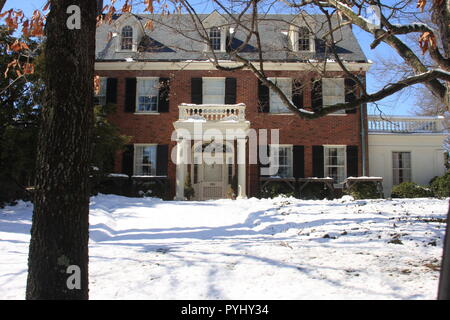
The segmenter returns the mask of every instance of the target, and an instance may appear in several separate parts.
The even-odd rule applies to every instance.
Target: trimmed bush
[[[272,181],[274,182],[269,182],[265,187],[260,190],[259,197],[262,198],[274,198],[283,195],[290,197],[288,196],[296,196],[295,192],[285,183],[283,182]]]
[[[432,192],[433,192],[436,197],[442,197],[440,198],[449,197],[450,195],[450,171],[447,172],[447,173],[440,177],[434,177],[430,183]]]
[[[392,198],[416,198],[433,197],[433,193],[430,189],[416,184],[417,183],[409,182],[403,182],[402,184],[396,185],[392,188]]]
[[[308,183],[304,189],[301,192],[299,196],[301,199],[310,200],[321,200],[326,198],[328,199],[332,199],[331,193],[326,187],[324,183]]]
[[[378,190],[377,191],[377,187],[376,183],[367,181],[360,181],[362,182],[357,182],[352,185],[351,188],[348,189],[343,193],[353,196],[354,199],[376,199],[380,198],[380,194]]]

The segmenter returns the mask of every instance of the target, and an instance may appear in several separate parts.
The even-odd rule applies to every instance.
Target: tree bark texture
[[[36,185],[28,265],[28,273],[26,299],[87,299],[88,295],[89,183],[88,173],[91,155],[90,136],[93,123],[93,83],[95,52],[95,38],[97,5],[95,0],[51,0],[51,8],[46,22],[45,73],[44,78],[46,89],[38,147]],[[73,13],[67,13],[67,7],[75,5],[81,9],[81,29],[69,29],[66,23]],[[70,289],[67,285],[68,278],[76,273],[67,273],[68,267],[74,265],[80,268],[81,289]]]
[[[6,0],[0,0],[0,12],[1,12],[3,8],[5,3],[6,3]]]

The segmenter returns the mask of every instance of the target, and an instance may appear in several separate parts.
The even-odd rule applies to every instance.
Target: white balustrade
[[[439,116],[435,117],[412,117],[394,116],[390,117],[382,118],[378,116],[368,116],[368,132],[381,132],[404,133],[434,133],[443,132],[444,129],[443,124],[443,117]]]
[[[180,104],[179,107],[179,120],[194,120],[217,121],[245,121],[245,104],[222,105],[210,104],[202,104],[198,105],[192,104]]]

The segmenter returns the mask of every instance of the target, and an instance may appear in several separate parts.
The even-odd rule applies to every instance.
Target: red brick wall
[[[231,72],[221,71],[184,71],[97,71],[98,75],[106,77],[113,77],[118,79],[118,103],[116,113],[109,119],[119,127],[122,133],[132,137],[131,143],[146,143],[169,144],[169,153],[177,142],[171,141],[171,134],[174,129],[173,124],[178,118],[178,104],[191,102],[191,77],[237,77],[237,102],[246,104],[246,118],[254,129],[280,129],[280,144],[305,145],[305,176],[312,176],[312,146],[326,144],[357,145],[359,152],[359,173],[362,174],[360,123],[360,113],[335,116],[327,116],[313,120],[304,120],[294,115],[279,115],[258,112],[257,100],[258,102],[257,78],[249,71],[243,70]],[[139,115],[124,112],[125,90],[125,78],[133,77],[171,77],[169,112],[156,115]],[[257,192],[259,180],[259,173],[256,165],[248,165],[247,170],[247,186],[249,195],[253,195]],[[266,74],[271,77],[286,77],[297,78],[299,73],[290,71],[271,71]],[[168,174],[171,184],[172,193],[175,193],[175,165],[169,160]],[[308,87],[304,92],[304,104],[306,108],[310,106],[310,91]],[[121,172],[121,155],[117,155],[115,166],[117,172]],[[337,72],[332,72],[329,76],[343,76]],[[305,81],[308,85],[311,81]]]

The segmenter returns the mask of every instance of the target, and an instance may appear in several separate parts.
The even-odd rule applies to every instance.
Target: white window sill
[[[327,116],[347,116],[347,114],[345,113],[338,113],[340,114],[336,113],[331,113],[326,115]]]
[[[134,115],[160,115],[160,113],[158,112],[134,112]]]

